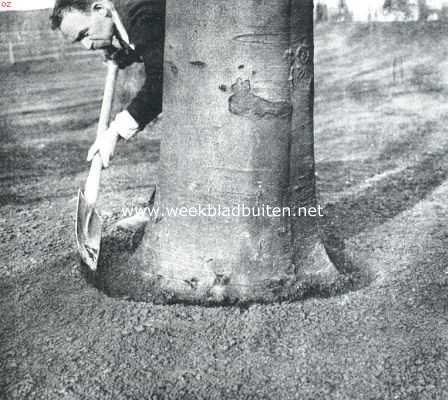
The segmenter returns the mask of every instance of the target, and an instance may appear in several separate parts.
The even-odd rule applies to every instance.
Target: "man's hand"
[[[125,110],[116,115],[115,119],[106,131],[99,135],[95,142],[91,147],[88,153],[87,161],[90,162],[98,151],[103,163],[103,167],[106,168],[109,166],[109,162],[113,155],[117,141],[121,138],[127,141],[140,131],[138,124],[129,113]]]
[[[134,63],[143,61],[139,57],[136,52],[130,49],[120,49],[110,48],[105,51],[105,56],[106,60],[112,60],[116,62],[120,69],[123,69],[130,65]]]
[[[103,168],[108,168],[110,160],[113,156],[115,150],[116,144],[119,138],[119,134],[117,130],[112,126],[110,128],[101,134],[99,136],[91,147],[88,153],[87,160],[88,162],[92,161],[92,160],[96,153],[99,153],[103,164]]]

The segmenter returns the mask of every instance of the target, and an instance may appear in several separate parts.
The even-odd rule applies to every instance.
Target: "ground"
[[[444,399],[448,397],[448,204],[448,136],[445,131],[448,118],[448,50],[447,29],[437,23],[424,25],[412,24],[319,26],[316,31],[316,155],[320,202],[327,216],[322,223],[323,236],[333,259],[345,274],[356,272],[365,284],[334,297],[316,296],[302,301],[270,305],[205,308],[182,305],[154,305],[109,297],[86,282],[80,270],[74,239],[74,217],[77,187],[83,182],[88,165],[83,160],[93,139],[104,70],[97,72],[93,59],[84,59],[69,68],[63,61],[26,63],[2,69],[0,176],[0,311],[0,399],[287,399]],[[105,172],[99,208],[106,219],[106,231],[119,217],[122,204],[143,205],[149,200],[157,174],[159,140],[151,132],[120,148],[111,168]]]

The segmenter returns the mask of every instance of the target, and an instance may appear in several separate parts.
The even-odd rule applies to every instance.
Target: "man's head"
[[[115,30],[112,14],[109,5],[111,0],[57,0],[51,17],[52,30],[60,29],[66,38],[73,42],[81,42],[86,48],[94,50],[107,48],[111,46]]]

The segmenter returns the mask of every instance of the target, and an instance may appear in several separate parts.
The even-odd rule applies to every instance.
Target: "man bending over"
[[[95,154],[99,151],[104,167],[108,167],[110,159],[113,155],[117,141],[121,138],[127,140],[132,137],[160,114],[162,110],[162,97],[163,55],[165,8],[165,0],[57,0],[51,16],[52,30],[60,29],[65,37],[72,42],[79,42],[89,50],[104,50],[107,56],[115,60],[120,68],[124,68],[136,62],[144,62],[146,77],[144,85],[125,110],[117,114],[106,133],[96,140],[90,149],[88,155],[88,161],[91,161]]]

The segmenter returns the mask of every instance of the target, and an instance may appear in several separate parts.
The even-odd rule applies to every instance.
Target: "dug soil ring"
[[[142,260],[147,259],[143,255],[143,239],[146,231],[152,227],[144,226],[136,230],[129,230],[114,226],[103,237],[100,257],[97,271],[93,272],[83,265],[82,269],[87,281],[109,297],[142,302],[149,302],[157,304],[196,304],[210,306],[245,306],[252,303],[269,303],[281,301],[299,301],[311,297],[331,297],[359,289],[368,285],[371,281],[370,277],[347,263],[342,250],[336,255],[334,247],[331,252],[332,258],[336,257],[339,264],[344,263],[340,270],[340,276],[328,284],[309,281],[291,284],[285,281],[271,282],[250,289],[251,298],[240,298],[237,289],[232,296],[231,288],[227,288],[220,293],[219,286],[213,288],[208,295],[196,298],[192,295],[167,289],[163,282],[163,277],[151,275],[147,266]],[[194,295],[194,282],[189,282],[185,284],[190,286]],[[223,288],[226,282],[222,281]]]

